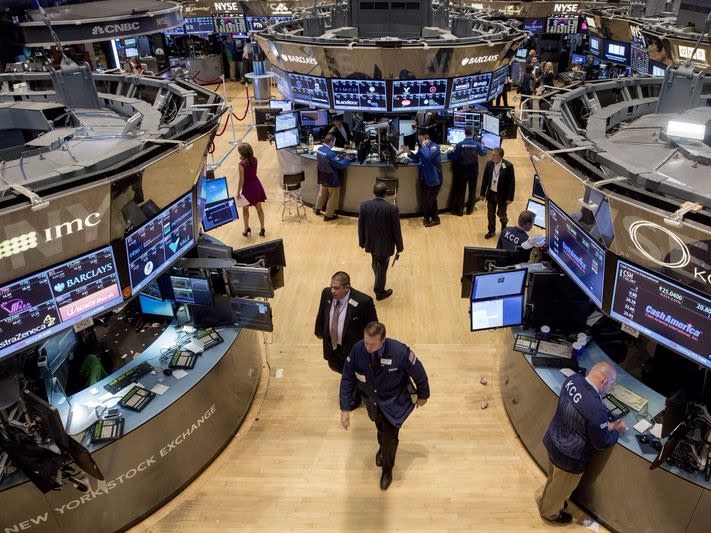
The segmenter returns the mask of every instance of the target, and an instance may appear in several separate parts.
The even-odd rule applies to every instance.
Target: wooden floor
[[[342,217],[328,224],[309,210],[306,218],[281,220],[279,173],[274,146],[256,140],[256,132],[240,122],[236,129],[237,137],[251,143],[260,162],[259,175],[270,199],[265,203],[267,238],[284,238],[287,259],[286,284],[272,301],[275,332],[265,338],[265,370],[251,411],[236,438],[204,473],[172,501],[132,531],[178,532],[187,531],[445,531],[518,532],[554,529],[539,518],[534,498],[542,491],[545,476],[525,451],[511,426],[501,402],[498,377],[499,353],[510,346],[505,332],[469,333],[467,302],[458,297],[463,245],[495,246],[482,238],[486,230],[484,207],[463,218],[444,214],[440,227],[424,228],[420,218],[402,220],[405,251],[396,266],[388,271],[388,286],[395,291],[390,299],[377,303],[378,315],[388,328],[388,335],[410,345],[423,362],[429,375],[432,397],[425,407],[414,412],[401,431],[393,484],[385,493],[378,488],[380,469],[373,464],[377,446],[374,427],[362,408],[354,413],[350,431],[344,431],[339,424],[338,375],[328,369],[312,330],[320,293],[337,269],[349,272],[354,287],[372,294],[373,277],[368,256],[358,248],[356,219]],[[532,168],[519,140],[505,141],[506,158],[515,164],[517,179],[516,201],[508,209],[512,221],[524,207],[531,189]],[[261,241],[260,237],[243,238],[240,220],[212,233],[236,248]],[[235,151],[216,174],[229,176],[232,195],[236,192],[237,155]],[[575,508],[576,522],[567,530],[603,529]],[[242,86],[230,84],[228,88],[238,116],[245,106]],[[231,128],[218,141],[215,157],[218,162],[230,148]],[[259,225],[253,212],[250,225],[255,236]],[[481,409],[481,401],[488,401],[488,409]]]

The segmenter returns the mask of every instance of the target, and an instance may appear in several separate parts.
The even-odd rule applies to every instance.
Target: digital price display
[[[602,54],[603,43],[602,39],[598,37],[590,35],[589,38],[589,50],[590,54],[600,58],[601,52]]]
[[[214,33],[214,21],[212,17],[186,17],[184,20],[186,33],[191,34]]]
[[[491,82],[488,96],[486,101],[491,101],[499,95],[503,93],[505,85],[509,76],[509,65],[505,65],[495,70],[491,77]]]
[[[7,285],[0,287],[0,358],[36,342],[91,316],[99,314],[123,301],[112,248],[109,246]]]
[[[445,108],[447,89],[447,79],[434,79],[432,80],[397,80],[393,81],[392,111],[425,110],[440,110]]]
[[[155,217],[125,237],[125,243],[128,262],[131,288],[134,294],[139,292],[171,264],[172,258],[176,259],[194,245],[195,241],[194,232],[194,210],[191,191],[162,211]]]
[[[246,36],[247,32],[245,19],[244,15],[236,13],[226,13],[222,14],[215,14],[214,16],[215,28],[217,32],[223,34],[242,35]]]
[[[332,79],[331,81],[334,100],[334,109],[339,110],[354,110],[377,111],[383,112],[387,111],[386,86],[386,82],[381,80],[358,80]]]
[[[533,33],[543,33],[546,26],[546,18],[524,18],[522,28],[525,31]]]
[[[610,316],[615,319],[634,328],[663,345],[711,369],[711,336],[708,330],[711,325],[711,300],[703,296],[664,279],[648,271],[618,259]]]
[[[605,40],[605,50],[604,57],[609,61],[625,64],[630,64],[629,44],[621,42],[609,40]]]
[[[271,25],[292,20],[293,17],[289,16],[248,16],[246,19],[246,24],[248,32],[255,32],[263,30]]]
[[[556,34],[575,34],[578,30],[578,15],[556,15],[548,18],[547,21],[547,33]]]
[[[630,29],[632,34],[632,39],[630,44],[631,66],[633,70],[646,74],[649,72],[649,56],[648,56],[646,39],[641,31],[641,27],[633,25],[630,25]]]
[[[599,244],[560,209],[556,204],[549,200],[548,218],[547,223],[548,232],[549,254],[558,264],[598,307],[602,307],[604,287],[605,257],[605,250]]]
[[[325,78],[313,76],[289,73],[288,78],[293,101],[319,107],[330,108],[330,103],[327,82]]]
[[[491,79],[491,73],[480,74],[454,78],[452,84],[452,92],[450,98],[450,107],[458,107],[471,104],[482,103],[488,101],[489,87]]]

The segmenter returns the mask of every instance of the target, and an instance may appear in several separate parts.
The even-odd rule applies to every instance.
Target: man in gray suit
[[[379,182],[374,185],[373,191],[375,198],[361,204],[358,222],[359,246],[372,255],[372,266],[375,277],[374,290],[377,300],[382,300],[389,297],[392,293],[392,289],[385,289],[387,269],[390,257],[396,252],[396,260],[404,249],[403,245],[398,207],[384,200],[387,190],[385,184]]]

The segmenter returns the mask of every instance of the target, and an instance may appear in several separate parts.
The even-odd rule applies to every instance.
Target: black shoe
[[[424,218],[423,221],[423,225],[427,227],[430,222],[430,219],[428,218]]]
[[[319,215],[321,214],[321,210],[315,207],[313,207],[313,210],[314,214]]]
[[[475,207],[468,207],[466,210],[466,214],[469,215],[471,215],[475,209]]]
[[[460,210],[461,211],[452,211],[452,214],[459,217],[463,217],[464,216],[464,212]]]
[[[487,233],[486,233],[484,237],[485,239],[489,239],[495,236],[496,234],[497,233],[491,231]]]
[[[433,220],[425,224],[425,227],[431,227],[435,226],[440,225],[440,220]]]
[[[544,517],[544,520],[554,523],[563,524],[568,524],[572,522],[572,515],[566,512],[561,511],[557,517],[553,519],[548,519]],[[381,477],[381,489],[383,482]]]
[[[382,449],[379,449],[375,457],[375,463],[377,467],[382,467],[382,463],[383,455]]]
[[[386,289],[383,293],[376,294],[376,300],[380,301],[385,299],[391,296],[394,290],[390,289]]]
[[[325,221],[330,221],[334,220],[338,218],[338,215],[335,215],[335,214],[331,216],[324,216],[323,219]]]
[[[383,469],[380,480],[380,486],[381,490],[387,490],[390,485],[392,481],[392,471]]]

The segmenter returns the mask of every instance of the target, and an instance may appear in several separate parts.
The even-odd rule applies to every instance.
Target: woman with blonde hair
[[[544,73],[542,77],[542,85],[547,86],[554,86],[555,76],[554,70],[552,62],[546,62],[544,68]]]
[[[257,169],[258,163],[254,155],[251,145],[247,143],[242,143],[238,145],[237,150],[240,156],[239,171],[238,194],[238,204],[242,206],[242,210],[244,230],[241,234],[246,237],[251,234],[251,229],[249,226],[249,206],[255,207],[260,222],[261,228],[259,234],[261,236],[265,236],[264,215],[262,204],[267,198],[262,185],[257,175]]]

